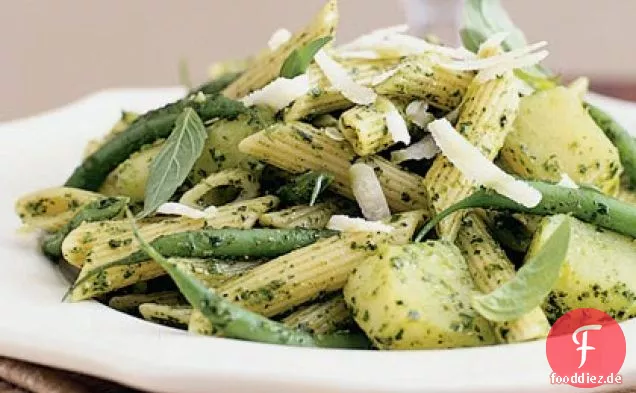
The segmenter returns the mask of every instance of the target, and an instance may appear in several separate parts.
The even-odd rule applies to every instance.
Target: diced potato
[[[614,196],[618,190],[622,168],[617,150],[611,143],[585,110],[577,93],[562,87],[553,89],[522,98],[513,129],[506,139],[501,155],[501,164],[507,169],[525,178],[558,182],[564,172],[569,175],[576,183],[594,185],[606,193]]]
[[[580,221],[569,216],[571,222],[571,236],[569,248],[558,280],[544,304],[544,309],[549,319],[553,321],[572,309],[581,308],[595,308],[603,311],[620,321],[636,316],[636,243],[633,239]],[[558,215],[545,218],[534,237],[526,258],[531,258],[537,253],[552,233],[567,216]]]
[[[250,171],[258,165],[258,161],[239,151],[238,144],[246,137],[265,128],[274,122],[273,114],[270,109],[258,107],[251,110],[248,114],[244,114],[233,120],[219,120],[207,128],[208,135],[205,146],[201,155],[196,162],[188,178],[191,183],[195,184],[212,174],[227,169],[241,168]]]
[[[119,196],[121,195],[130,197],[131,202],[140,202],[144,200],[146,182],[149,176],[151,163],[160,152],[163,145],[163,139],[154,144],[143,147],[141,150],[133,154],[109,174],[100,188],[98,192],[108,196]]]
[[[379,349],[417,349],[477,346],[495,343],[495,337],[489,322],[477,314],[470,306],[470,293],[476,290],[465,261],[459,250],[452,244],[441,241],[430,241],[424,243],[381,247],[375,256],[362,263],[351,275],[344,289],[345,300],[351,309],[355,320]]]

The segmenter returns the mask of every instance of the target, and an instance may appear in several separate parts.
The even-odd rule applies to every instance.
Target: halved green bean
[[[121,197],[112,197],[108,198],[103,198],[90,203],[83,207],[74,215],[72,219],[56,232],[45,237],[42,243],[42,247],[43,253],[51,259],[56,260],[62,257],[62,245],[63,241],[68,234],[84,222],[93,222],[111,219],[122,213],[123,213],[130,199]]]
[[[103,144],[99,149],[84,160],[76,169],[66,182],[65,186],[89,190],[97,190],[111,171],[143,146],[152,143],[158,139],[168,137],[173,129],[176,119],[185,107],[189,107],[195,110],[201,119],[205,122],[214,118],[233,118],[247,110],[240,102],[229,99],[219,95],[203,95],[201,96],[191,96],[145,114],[139,117],[125,130]]]
[[[360,334],[334,334],[315,336],[299,329],[293,329],[247,310],[224,299],[192,276],[180,269],[176,264],[172,263],[142,238],[133,222],[133,232],[144,252],[152,258],[168,272],[183,295],[193,307],[201,311],[204,316],[210,320],[216,329],[225,337],[269,343],[299,346],[312,346],[346,348],[369,348],[369,343],[366,337]]]
[[[610,115],[594,105],[586,104],[589,113],[592,118],[618,150],[620,159],[631,186],[636,186],[636,139],[624,128],[613,119]]]
[[[445,217],[457,211],[470,208],[484,208],[498,210],[507,210],[540,215],[571,214],[578,219],[636,238],[636,206],[618,200],[588,188],[567,188],[544,182],[527,182],[533,187],[542,193],[542,201],[535,207],[529,208],[519,204],[491,190],[481,189],[441,212],[428,222],[416,236],[415,240],[419,241]]]

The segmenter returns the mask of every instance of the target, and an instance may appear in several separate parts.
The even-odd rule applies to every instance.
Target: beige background
[[[272,31],[279,27],[297,28],[321,6],[321,0],[12,0],[0,0],[0,121],[22,116],[60,105],[95,90],[119,86],[161,86],[177,84],[177,65],[180,58],[187,59],[195,80],[202,81],[208,63],[224,58],[244,56],[265,45]],[[506,7],[532,41],[547,39],[552,53],[547,64],[568,75],[589,74],[598,80],[621,81],[636,81],[636,0],[504,0]],[[346,39],[370,29],[405,21],[400,0],[341,0],[341,20],[340,39]]]

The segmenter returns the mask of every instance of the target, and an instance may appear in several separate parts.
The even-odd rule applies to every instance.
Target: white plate
[[[212,391],[252,392],[257,391],[286,392],[436,392],[534,392],[556,390],[549,383],[550,369],[546,359],[543,341],[512,345],[454,350],[397,352],[328,350],[286,347],[190,335],[127,316],[93,302],[69,304],[59,301],[68,285],[55,268],[39,254],[33,239],[14,233],[20,224],[12,210],[15,199],[22,194],[43,187],[62,184],[81,158],[81,152],[87,140],[105,132],[118,117],[122,109],[139,111],[152,108],[179,97],[181,89],[120,89],[98,93],[63,108],[27,119],[0,125],[0,331],[0,354],[111,379],[122,383],[156,392],[205,393]],[[627,357],[621,373],[627,382],[636,382],[636,320],[623,324],[627,340]],[[636,105],[593,95],[593,100],[617,116],[627,126],[636,129]]]

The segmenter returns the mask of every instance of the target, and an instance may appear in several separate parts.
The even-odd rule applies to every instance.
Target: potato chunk
[[[578,184],[586,184],[598,187],[606,194],[615,195],[618,191],[622,169],[618,152],[582,106],[581,100],[576,93],[563,87],[553,89],[522,98],[513,129],[507,137],[501,153],[501,164],[510,171],[528,179],[558,182],[564,172]]]
[[[595,308],[603,311],[620,321],[636,316],[636,242],[631,238],[580,221],[571,217],[571,239],[566,258],[560,272],[560,276],[551,293],[546,300],[543,307],[549,319],[553,321],[572,309],[581,308]],[[568,216],[559,215],[544,218],[531,244],[526,258],[530,258],[538,252],[554,230]]]
[[[440,241],[431,241],[424,243],[381,247],[376,255],[362,263],[351,275],[344,289],[345,300],[352,310],[355,320],[379,349],[419,349],[476,346],[495,343],[495,338],[490,324],[470,307],[470,293],[476,289],[464,259],[459,250],[452,244]]]

